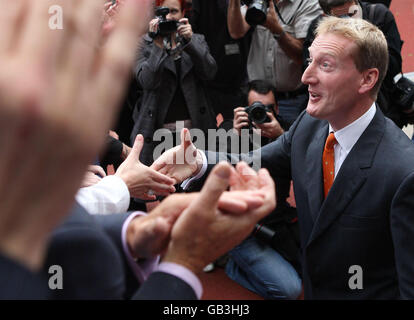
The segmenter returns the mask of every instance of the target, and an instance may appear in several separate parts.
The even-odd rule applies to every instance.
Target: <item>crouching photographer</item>
[[[202,81],[214,79],[217,68],[216,63],[210,52],[203,35],[193,33],[192,28],[188,21],[184,16],[184,0],[156,0],[155,18],[149,22],[149,33],[145,36],[143,45],[139,50],[136,65],[134,72],[138,85],[142,91],[142,97],[134,110],[134,126],[131,136],[131,141],[139,133],[143,135],[145,143],[140,158],[141,162],[147,165],[151,165],[157,156],[155,148],[160,143],[153,134],[159,129],[169,130],[175,139],[177,131],[181,131],[182,126],[189,129],[196,128],[202,130],[207,137],[208,129],[216,129],[216,123],[213,111],[210,109]],[[180,142],[173,141],[174,145]]]
[[[299,233],[296,208],[290,206],[287,200],[290,190],[290,179],[277,178],[276,183],[276,189],[277,207],[269,216],[259,222],[251,236],[229,252],[229,257],[226,267],[226,273],[230,278],[246,288],[258,294],[266,299],[295,299],[301,294],[302,284],[300,273],[299,250]],[[280,137],[288,126],[278,114],[279,112],[274,88],[269,82],[262,80],[256,80],[249,83],[246,107],[239,107],[234,110],[234,132],[240,136],[245,134],[241,130],[249,130],[249,137],[259,134],[262,138],[261,146]],[[252,143],[258,140],[251,137],[249,149],[259,147]]]
[[[248,83],[247,106],[239,107],[234,109],[233,129],[236,134],[240,136],[242,128],[251,130],[250,134],[254,133],[261,135],[262,139],[261,144],[264,145],[276,139],[288,129],[288,125],[279,115],[279,109],[276,100],[276,90],[268,81],[262,80],[255,80]]]

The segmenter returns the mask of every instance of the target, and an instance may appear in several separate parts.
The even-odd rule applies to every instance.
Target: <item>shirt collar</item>
[[[334,132],[335,137],[339,145],[348,153],[349,153],[352,148],[366,129],[374,117],[376,112],[376,106],[374,102],[367,112],[366,111],[363,115],[353,122],[345,127],[335,132],[334,131],[330,124],[329,127],[329,132]]]

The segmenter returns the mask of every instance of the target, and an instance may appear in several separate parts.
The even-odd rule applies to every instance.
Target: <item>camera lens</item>
[[[250,25],[255,26],[253,25],[263,24],[266,20],[268,5],[268,0],[253,0],[249,6],[247,10],[245,18],[247,23]]]

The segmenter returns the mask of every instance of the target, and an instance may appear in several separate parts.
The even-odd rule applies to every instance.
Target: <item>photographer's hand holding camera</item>
[[[192,28],[187,18],[183,18],[178,21],[177,33],[172,33],[171,36],[172,43],[172,47],[175,48],[177,44],[177,34],[187,40],[186,42],[190,41],[193,34]],[[149,24],[149,29],[150,33],[155,34],[154,42],[158,47],[162,48],[164,47],[163,40],[163,36],[159,34],[159,30],[158,27],[160,19],[156,18],[151,20]],[[170,13],[167,17],[168,20],[171,10]],[[173,20],[175,19],[170,19]]]
[[[262,8],[267,11],[266,15],[259,13],[259,10],[254,10],[254,16],[247,13],[244,18],[241,9],[240,11],[241,1],[239,0],[229,0],[228,22],[229,32],[232,37],[236,39],[243,37],[249,30],[253,26],[260,24],[267,28],[272,33],[279,43],[282,49],[286,54],[290,58],[298,64],[302,66],[302,59],[303,39],[297,39],[285,32],[279,21],[275,7],[274,1],[264,1],[267,5]],[[251,8],[255,1],[249,0],[245,0],[241,2]],[[279,0],[276,1],[278,4]]]
[[[255,122],[252,122],[253,128],[254,131],[262,136],[273,140],[277,138],[285,132],[282,127],[276,118],[273,112],[266,112],[266,114],[271,121],[259,124]],[[240,136],[241,134],[241,129],[245,128],[249,126],[249,122],[248,115],[245,110],[245,107],[239,107],[234,110],[234,119],[233,124],[235,132]],[[260,133],[257,129],[261,129]]]
[[[282,127],[281,122],[277,118],[279,111],[275,96],[275,89],[269,82],[262,80],[255,80],[250,82],[248,86],[249,86],[247,98],[248,107],[239,107],[234,110],[234,114],[233,127],[236,134],[241,135],[241,129],[247,129],[252,128],[255,133],[272,140],[274,140],[284,133],[285,122]]]

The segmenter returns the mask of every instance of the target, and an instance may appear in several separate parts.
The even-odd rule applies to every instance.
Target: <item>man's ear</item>
[[[360,86],[359,93],[363,94],[368,92],[372,90],[378,81],[379,77],[379,70],[376,68],[371,68],[362,72],[362,76]]]

